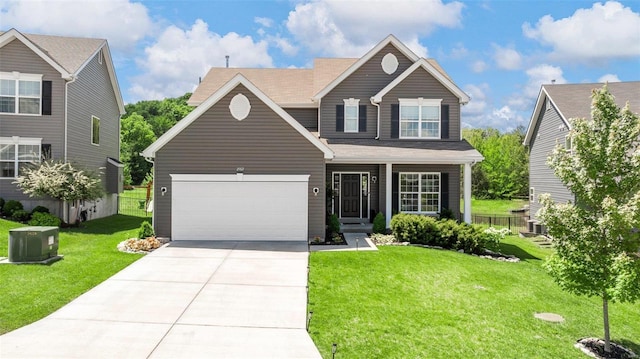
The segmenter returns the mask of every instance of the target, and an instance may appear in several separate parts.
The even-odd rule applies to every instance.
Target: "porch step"
[[[344,233],[372,233],[373,224],[369,223],[341,223],[341,232]]]

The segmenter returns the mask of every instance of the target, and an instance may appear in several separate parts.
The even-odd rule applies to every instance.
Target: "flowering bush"
[[[511,234],[511,231],[507,228],[503,228],[499,229],[492,227],[488,228],[484,230],[485,235],[486,234],[488,246],[490,247],[497,248],[499,244],[505,236]]]

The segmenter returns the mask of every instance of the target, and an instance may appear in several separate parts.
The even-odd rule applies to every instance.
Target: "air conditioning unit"
[[[40,262],[57,256],[59,241],[58,239],[59,231],[58,227],[33,226],[35,227],[26,227],[13,229],[9,231],[9,262]]]

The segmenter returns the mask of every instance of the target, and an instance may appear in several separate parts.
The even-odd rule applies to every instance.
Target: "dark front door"
[[[360,200],[361,202],[360,194],[360,174],[342,174],[341,179],[341,189],[340,193],[341,209],[341,217],[353,217],[360,218]]]

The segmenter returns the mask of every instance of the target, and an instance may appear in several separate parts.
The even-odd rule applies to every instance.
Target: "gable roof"
[[[11,29],[5,32],[0,32],[0,48],[15,40],[20,41],[60,73],[62,78],[69,81],[73,79],[89,62],[101,49],[104,58],[121,115],[125,113],[123,101],[107,41],[104,39],[69,37],[31,34],[24,34],[15,29]]]
[[[318,101],[358,69],[386,46],[390,43],[397,48],[402,53],[406,56],[413,62],[417,61],[419,57],[393,35],[389,35],[363,56],[354,63],[341,74],[313,96],[313,101]]]
[[[544,104],[547,99],[551,102],[566,126],[570,129],[569,118],[590,118],[591,114],[592,92],[594,89],[603,87],[604,83],[589,83],[587,84],[562,84],[542,85],[538,96],[524,141],[524,145],[529,145],[540,116]],[[606,83],[611,94],[615,97],[615,101],[618,106],[622,108],[628,102],[632,112],[636,113],[640,112],[640,81],[634,81],[630,82],[618,82]]]
[[[219,101],[239,85],[243,85],[245,87],[305,138],[324,153],[324,159],[332,159],[334,155],[332,151],[327,145],[323,143],[280,107],[255,85],[244,76],[238,73],[232,79],[227,82],[194,110],[170,129],[142,152],[141,155],[147,158],[154,158],[157,151],[159,150],[192,123]]]
[[[411,74],[419,68],[422,68],[434,77],[455,95],[459,98],[461,104],[467,104],[470,100],[469,96],[465,93],[447,76],[435,66],[438,64],[433,60],[429,60],[421,58],[408,68],[385,87],[382,90],[372,97],[372,100],[377,103],[381,102],[383,97],[390,91],[407,78]]]

